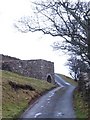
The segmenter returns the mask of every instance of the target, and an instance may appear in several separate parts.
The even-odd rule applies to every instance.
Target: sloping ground
[[[70,83],[72,85],[77,86],[78,85],[77,82],[76,82],[71,78],[62,74],[57,74],[61,76],[59,77],[62,77],[65,81]]]
[[[0,79],[2,79],[2,114],[3,118],[9,118],[16,117],[22,113],[33,101],[45,92],[55,87],[55,86],[50,83],[46,82],[47,81],[37,80],[33,78],[26,77],[10,72],[6,71],[0,71],[0,73],[2,72],[2,77],[1,74],[0,75]]]

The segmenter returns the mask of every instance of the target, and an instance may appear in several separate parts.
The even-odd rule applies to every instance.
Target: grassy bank
[[[2,76],[0,76],[0,79],[2,79],[2,114],[3,118],[11,118],[16,117],[22,113],[32,102],[33,101],[41,95],[46,91],[50,90],[50,89],[55,87],[55,86],[45,81],[38,80],[33,78],[26,77],[10,72],[6,71],[0,71],[0,73],[2,72]],[[8,83],[10,82],[14,83],[14,84],[22,87],[22,86],[26,85],[26,86],[28,85],[33,88],[33,90],[20,88],[17,89],[15,88],[16,86],[13,87],[13,84],[12,86]]]
[[[84,101],[82,97],[83,97],[81,92],[78,92],[77,88],[76,90],[75,88],[74,95],[74,106],[76,113],[77,118],[88,118],[88,105],[86,101]]]

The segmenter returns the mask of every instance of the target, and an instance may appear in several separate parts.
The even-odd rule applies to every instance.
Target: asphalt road
[[[75,118],[75,114],[73,108],[73,102],[72,100],[73,96],[72,98],[74,88],[76,87],[74,86],[73,86],[66,82],[60,77],[57,75],[55,75],[55,78],[56,82],[61,86],[57,88],[56,88],[53,90],[49,92],[45,95],[41,97],[41,98],[36,101],[33,106],[28,108],[23,114],[21,117],[22,118]]]

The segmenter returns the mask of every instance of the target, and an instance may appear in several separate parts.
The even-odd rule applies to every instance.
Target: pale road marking
[[[35,118],[41,115],[43,113],[38,113],[33,117]]]
[[[53,92],[49,97],[51,97],[55,94]]]
[[[72,85],[66,82],[65,83],[65,84],[70,85]]]
[[[48,105],[50,103],[48,100]]]
[[[49,101],[51,99],[46,99]]]
[[[50,95],[49,98],[50,98],[54,95]]]
[[[41,108],[43,107],[45,106],[41,106]]]
[[[60,112],[56,115],[58,116],[62,116],[63,115],[62,112]]]

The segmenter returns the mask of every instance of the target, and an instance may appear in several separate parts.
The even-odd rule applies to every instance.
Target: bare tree
[[[69,66],[70,74],[73,78],[76,82],[77,81],[80,68],[79,70],[79,66],[78,64],[77,60],[78,62],[77,58],[72,56],[72,57],[68,59],[68,61],[66,65],[68,65]]]
[[[33,3],[34,7],[34,15],[30,17],[23,17],[19,20],[17,24],[15,24],[15,28],[16,26],[20,31],[25,32],[31,31],[32,32],[41,31],[45,34],[49,34],[53,36],[59,36],[63,38],[64,38],[65,42],[66,42],[63,46],[58,43],[54,43],[54,47],[58,49],[67,49],[67,50],[72,52],[76,54],[81,56],[83,59],[84,60],[88,62],[90,66],[90,60],[88,54],[89,49],[88,49],[90,46],[89,41],[87,38],[87,30],[88,26],[86,18],[86,16],[88,9],[88,2],[81,2],[79,1],[72,3],[68,0],[62,1],[64,0],[46,0],[44,1],[35,2]]]
[[[89,69],[88,64],[81,59],[80,60],[79,56],[77,57],[76,55],[72,55],[68,60],[68,63],[67,61],[66,66],[69,66],[70,74],[73,78],[75,81],[79,80],[79,76],[81,72],[88,72]]]

